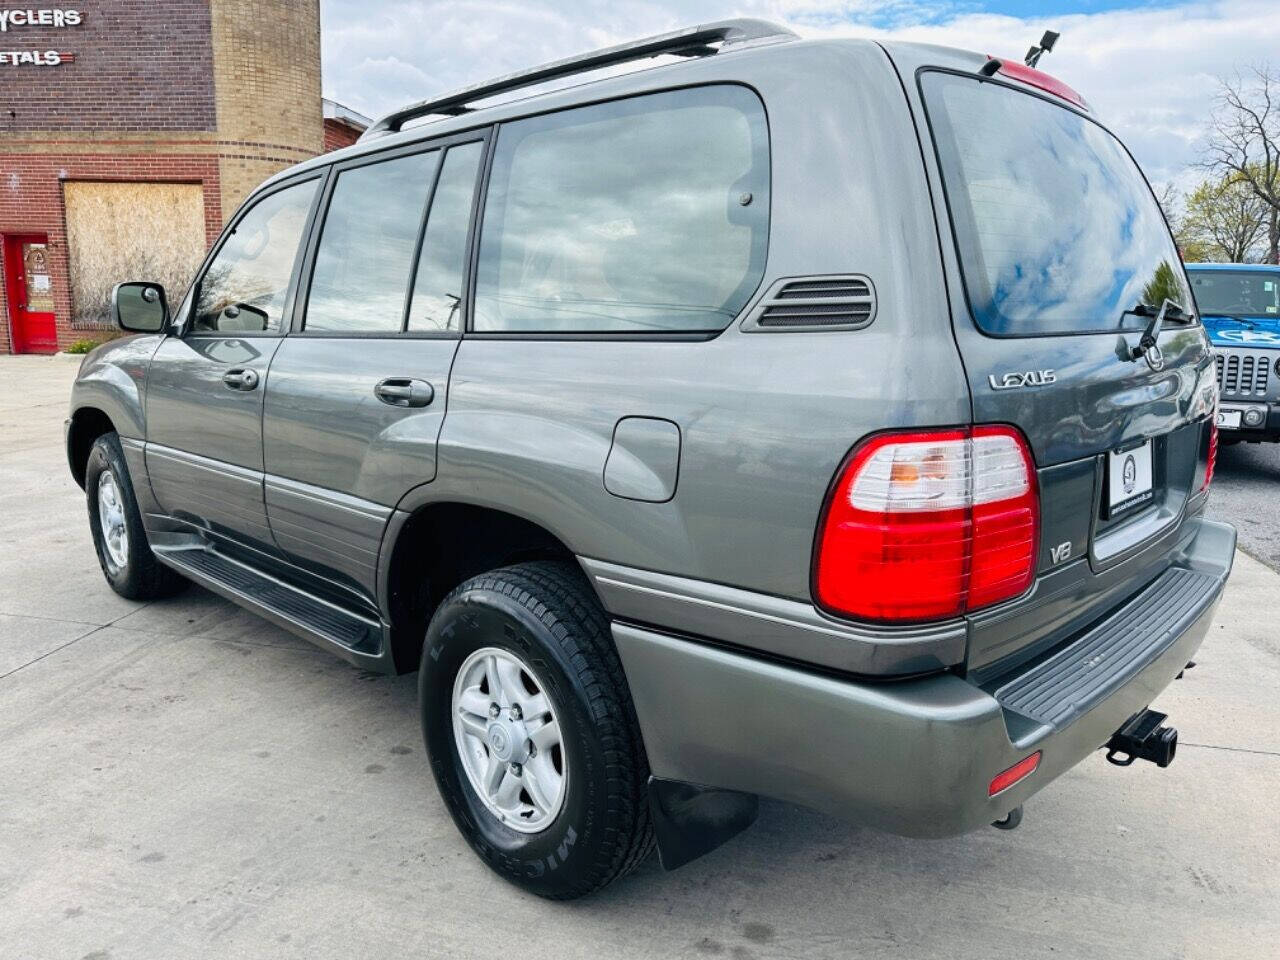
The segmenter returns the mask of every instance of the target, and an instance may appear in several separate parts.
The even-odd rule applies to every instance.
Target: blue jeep
[[[1185,264],[1199,310],[1215,351],[1220,400],[1217,419],[1223,441],[1280,441],[1280,266],[1259,264],[1198,264]]]

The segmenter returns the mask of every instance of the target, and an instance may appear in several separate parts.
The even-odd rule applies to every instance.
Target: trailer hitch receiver
[[[1178,734],[1176,728],[1162,726],[1168,715],[1150,710],[1145,710],[1130,719],[1123,727],[1112,736],[1106,745],[1106,761],[1118,766],[1128,766],[1138,759],[1150,761],[1162,768],[1169,766],[1176,753]]]

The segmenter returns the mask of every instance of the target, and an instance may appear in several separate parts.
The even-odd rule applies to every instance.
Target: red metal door
[[[17,353],[54,353],[57,349],[54,305],[47,236],[42,234],[5,235],[3,245],[5,288],[13,350]]]

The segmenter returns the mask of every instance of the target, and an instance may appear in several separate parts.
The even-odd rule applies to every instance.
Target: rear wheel
[[[91,532],[101,568],[113,590],[127,599],[148,600],[171,595],[184,587],[187,581],[156,559],[148,543],[128,470],[117,434],[111,432],[98,437],[91,448],[86,466],[85,487]]]
[[[480,575],[462,584],[443,601],[429,625],[419,679],[424,734],[434,776],[456,824],[478,855],[496,872],[525,889],[545,897],[567,899],[591,893],[634,868],[652,849],[653,837],[646,796],[648,768],[633,707],[605,615],[579,572],[568,563],[525,563]]]

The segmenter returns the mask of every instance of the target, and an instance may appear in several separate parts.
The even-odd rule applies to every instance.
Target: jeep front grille
[[[1264,398],[1268,389],[1273,355],[1267,352],[1251,353],[1233,350],[1227,351],[1217,350],[1216,355],[1216,371],[1219,390],[1221,396],[1255,399]]]

